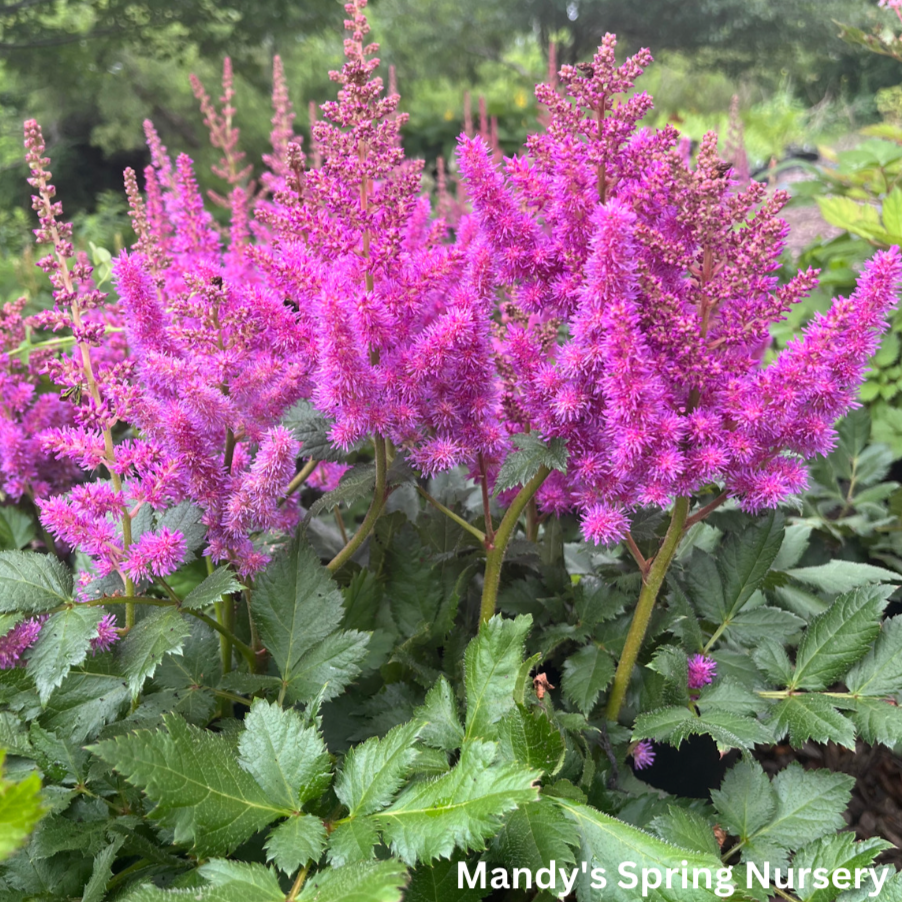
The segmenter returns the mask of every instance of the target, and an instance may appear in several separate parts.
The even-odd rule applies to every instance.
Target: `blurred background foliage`
[[[412,116],[405,135],[409,152],[432,161],[440,154],[450,157],[463,123],[465,92],[485,98],[488,115],[498,118],[498,138],[505,151],[514,152],[536,120],[532,86],[547,73],[549,46],[554,43],[560,63],[588,58],[606,30],[618,33],[624,52],[648,45],[660,60],[645,80],[658,101],[654,120],[671,119],[696,140],[708,127],[724,126],[732,95],[739,94],[749,153],[760,164],[785,151],[876,118],[876,93],[902,82],[894,60],[862,53],[841,40],[835,19],[866,29],[888,20],[869,0],[643,0],[373,0],[370,10],[383,61],[395,66],[404,109]],[[204,166],[212,157],[187,76],[196,72],[215,96],[223,55],[231,55],[237,76],[238,120],[249,157],[259,160],[268,132],[271,61],[276,52],[283,57],[301,132],[306,129],[308,104],[335,96],[326,71],[340,64],[342,7],[338,0],[10,0],[0,3],[0,209],[10,210],[28,202],[23,175],[20,120],[31,115],[43,122],[68,210],[95,212],[110,190],[120,191],[122,167],[145,161],[141,121],[151,117],[170,150],[186,151]]]

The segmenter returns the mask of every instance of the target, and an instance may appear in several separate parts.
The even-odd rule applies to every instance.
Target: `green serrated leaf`
[[[516,764],[495,764],[496,744],[472,740],[464,743],[458,763],[450,772],[433,781],[413,784],[403,791],[395,802],[376,816],[385,840],[397,856],[410,864],[448,856],[457,848],[482,848],[485,840],[497,832],[504,814],[521,805],[537,799],[536,783],[541,774]]]
[[[720,788],[711,792],[712,801],[720,816],[724,827],[745,842],[772,821],[777,809],[777,797],[769,779],[758,762],[747,758],[736,764],[726,775]]]
[[[530,712],[520,704],[507,713],[499,723],[499,742],[503,758],[507,760],[516,761],[528,767],[537,769],[549,774],[555,774],[562,764],[565,752],[565,746],[561,734],[543,711],[536,709]]]
[[[686,848],[696,852],[719,856],[720,850],[711,825],[708,821],[697,812],[671,805],[666,814],[660,815],[651,822],[650,829],[663,840],[681,848]]]
[[[513,693],[523,657],[525,639],[532,625],[532,619],[528,614],[508,621],[497,615],[481,625],[478,636],[468,644],[465,655],[465,682],[467,703],[465,736],[467,740],[475,738],[493,739],[497,735],[497,723],[514,705]]]
[[[212,902],[279,902],[284,902],[285,896],[273,871],[260,864],[220,859],[212,859],[204,864],[198,869],[200,874],[209,885],[210,889],[204,888],[195,897]]]
[[[872,866],[877,855],[882,851],[892,848],[892,844],[878,838],[873,838],[857,843],[852,833],[841,833],[816,840],[800,849],[793,858],[793,868],[798,875],[801,868],[808,868],[810,873],[819,868],[824,868],[829,875],[840,868],[845,868],[854,875],[857,868],[868,868]],[[813,880],[809,877],[805,887],[794,887],[794,894],[803,902],[831,902],[839,896],[841,890],[832,884],[824,889],[813,888]]]
[[[0,748],[11,754],[23,757],[34,757],[34,752],[22,722],[17,716],[8,711],[0,711]]]
[[[0,508],[0,550],[14,550],[23,549],[33,541],[36,535],[35,523],[33,518],[14,507],[5,506]]]
[[[824,696],[816,693],[792,695],[777,703],[772,712],[772,722],[775,734],[779,739],[788,734],[792,745],[798,748],[810,739],[820,742],[833,741],[850,749],[855,750],[855,731],[852,723],[835,709]]]
[[[752,653],[751,657],[754,662],[767,676],[774,683],[781,686],[787,686],[793,678],[793,666],[783,645],[778,641],[771,639],[762,639]]]
[[[373,493],[376,479],[376,469],[374,463],[361,463],[356,465],[343,474],[337,487],[333,490],[324,494],[312,504],[305,519],[305,523],[309,523],[311,519],[324,511],[330,511],[337,505],[342,503],[349,504],[362,498],[371,497]]]
[[[414,717],[423,722],[424,726],[420,733],[420,739],[428,745],[447,751],[457,750],[463,742],[464,732],[460,721],[457,703],[451,686],[443,675],[428,692],[423,705],[414,712]]]
[[[423,725],[415,720],[394,728],[383,738],[374,737],[348,751],[341,773],[336,780],[335,792],[340,801],[348,808],[351,816],[359,816],[371,814],[387,806],[402,784],[406,775],[416,756],[414,745]]]
[[[241,590],[242,586],[233,572],[228,567],[220,567],[208,576],[185,597],[181,606],[187,609],[201,609],[221,600],[222,596],[230,594]]]
[[[1,551],[0,556],[0,612],[10,612],[19,611],[31,613],[41,613],[72,601],[73,581],[72,574],[55,556],[21,551]]]
[[[478,887],[471,888],[465,883],[459,887],[458,868],[458,860],[456,856],[449,861],[442,860],[430,865],[421,865],[413,872],[411,880],[404,897],[405,902],[477,902],[486,896],[489,890],[483,890]],[[470,867],[476,867],[474,862]]]
[[[843,814],[849,802],[854,779],[848,776],[821,770],[806,771],[797,763],[793,763],[775,776],[771,785],[777,797],[777,809],[771,821],[757,830],[752,836],[758,841],[786,849],[797,848],[845,827]]]
[[[291,430],[295,438],[302,443],[302,454],[307,458],[320,461],[337,462],[344,460],[345,454],[341,449],[333,445],[329,439],[330,423],[306,400],[301,398],[284,416],[282,422],[285,427]]]
[[[330,863],[334,868],[363,861],[372,860],[375,856],[375,846],[379,839],[377,826],[372,819],[363,817],[352,819],[339,824],[335,827],[330,835],[328,855]]]
[[[81,743],[97,734],[100,729],[114,719],[131,697],[123,676],[116,666],[111,653],[93,658],[81,666],[72,670],[51,697],[45,708],[42,721],[45,728],[75,743]]]
[[[328,840],[328,836],[322,820],[311,815],[302,814],[290,818],[280,824],[272,831],[265,844],[268,861],[273,861],[280,870],[287,874],[293,874],[300,867],[319,860]]]
[[[812,526],[801,524],[793,524],[785,528],[783,541],[779,551],[771,566],[774,571],[784,571],[796,566],[809,546]]]
[[[563,867],[572,866],[575,862],[575,851],[579,846],[579,838],[573,823],[556,803],[541,797],[537,802],[530,803],[519,808],[509,815],[500,833],[495,837],[490,850],[490,858],[509,870],[515,867],[527,868],[534,873],[541,868],[548,868],[551,861]]]
[[[883,621],[881,630],[871,651],[847,673],[844,679],[845,684],[852,694],[876,697],[892,696],[902,692],[902,616],[897,616]]]
[[[738,715],[755,715],[763,709],[762,700],[758,695],[737,681],[729,677],[724,677],[701,689],[696,703],[703,714],[710,709],[716,709],[729,712]]]
[[[786,574],[798,581],[830,594],[847,593],[857,588],[878,583],[888,583],[899,582],[902,578],[899,573],[869,564],[849,561],[833,560],[826,564],[810,567],[788,570]]]
[[[510,452],[505,459],[496,480],[494,492],[495,496],[506,490],[528,482],[542,466],[565,473],[567,466],[567,449],[563,439],[555,438],[546,443],[536,433],[520,433],[511,437],[518,450]]]
[[[160,608],[152,611],[136,624],[116,649],[116,656],[128,681],[129,690],[135,697],[143,686],[145,679],[152,676],[167,654],[180,654],[185,641],[191,634],[191,630],[184,617],[173,608]]]
[[[106,894],[107,884],[112,876],[112,867],[120,849],[125,841],[125,836],[118,836],[95,855],[91,877],[85,888],[82,898],[82,902],[102,902]]]
[[[324,701],[336,697],[360,672],[359,665],[366,653],[367,635],[355,631],[337,632],[343,616],[342,596],[330,573],[320,563],[311,549],[295,541],[257,577],[252,598],[252,612],[263,643],[272,656],[287,686],[287,696],[293,701],[308,701],[317,696],[325,685]]]
[[[892,748],[902,743],[902,710],[893,699],[864,697],[852,700],[839,700],[840,707],[847,709],[847,715],[855,725],[861,738],[866,742],[872,744],[880,743]]]
[[[383,566],[388,575],[384,590],[393,622],[403,639],[430,634],[436,627],[445,593],[440,570],[432,567],[427,554],[411,526],[405,526],[386,551]],[[438,626],[439,640],[452,624],[442,617],[445,622]]]
[[[4,637],[21,622],[25,619],[25,615],[20,613],[5,613],[0,615],[0,637]]]
[[[773,741],[773,735],[766,726],[753,718],[741,716],[715,708],[707,711],[703,717],[697,716],[686,707],[675,706],[641,714],[637,717],[633,735],[634,739],[648,738],[667,742],[678,747],[688,736],[704,734],[711,735],[721,747],[750,749],[759,744],[767,744]]]
[[[251,774],[273,804],[292,810],[299,810],[306,801],[319,797],[328,787],[331,781],[331,761],[323,740],[315,728],[304,726],[301,716],[294,710],[284,710],[277,705],[255,698],[244,721],[244,731],[239,738],[239,762],[242,768]]]
[[[406,868],[398,862],[390,860],[375,862],[363,862],[321,871],[307,880],[297,902],[400,902],[408,877]]]
[[[97,627],[104,613],[99,608],[82,605],[75,605],[51,615],[42,626],[36,643],[27,651],[28,672],[37,686],[42,703],[46,703],[56,687],[60,686],[72,667],[82,663],[87,656],[91,641],[97,634]]]
[[[784,532],[782,515],[773,513],[740,532],[732,533],[719,550],[716,558],[696,551],[685,575],[692,598],[700,612],[711,621],[721,623],[734,618],[761,584],[783,545]]]
[[[722,866],[719,856],[708,855],[673,846],[646,832],[584,805],[564,799],[555,799],[557,803],[576,826],[581,843],[578,860],[587,862],[586,873],[579,872],[576,885],[577,898],[582,902],[632,902],[641,897],[641,874],[643,868],[660,872],[667,868],[682,868],[684,860],[691,874],[693,868],[709,869],[715,876]],[[698,889],[663,888],[651,891],[659,902],[714,902],[719,898],[713,889],[705,889],[703,882]],[[618,869],[622,862],[633,862],[640,888],[632,887],[618,875]],[[592,886],[592,869],[601,867],[607,871],[607,885],[598,889]]]
[[[615,669],[613,660],[610,655],[594,644],[588,644],[564,661],[562,680],[562,692],[581,711],[587,715],[592,711],[601,692],[606,688],[613,678]]]
[[[847,672],[854,663],[863,657],[880,631],[879,619],[889,593],[881,587],[859,589],[839,597],[830,608],[811,622],[798,648],[795,670],[789,688],[824,689]]]
[[[194,727],[172,714],[164,718],[166,731],[141,731],[96,744],[91,750],[117,770],[131,783],[144,791],[154,806],[149,816],[172,830],[175,843],[189,843],[200,857],[229,853],[251,835],[275,819],[292,813],[290,809],[272,804],[252,776],[241,768],[227,739]]]
[[[785,642],[791,642],[793,637],[798,635],[805,626],[805,620],[787,611],[766,605],[754,609],[740,612],[730,623],[727,631],[730,639],[744,646],[754,646],[764,638],[772,637],[776,635],[781,636]]]

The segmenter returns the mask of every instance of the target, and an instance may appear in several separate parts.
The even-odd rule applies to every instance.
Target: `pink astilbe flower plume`
[[[559,88],[539,86],[537,96],[548,111],[546,132],[528,137],[526,154],[495,168],[489,148],[478,138],[460,139],[459,161],[481,236],[493,252],[492,280],[502,299],[502,326],[495,338],[505,413],[522,427],[567,440],[568,473],[555,477],[554,491],[540,493],[538,502],[559,513],[568,502],[582,514],[584,535],[593,542],[616,542],[629,530],[629,509],[642,505],[664,506],[715,481],[750,512],[777,505],[806,486],[804,459],[832,447],[835,421],[853,406],[867,360],[877,347],[890,308],[896,303],[902,267],[897,249],[876,255],[866,268],[855,293],[812,322],[803,335],[767,366],[761,364],[770,326],[814,287],[817,273],[804,271],[780,288],[775,275],[788,228],[777,215],[788,198],[782,191],[768,198],[763,184],[738,185],[716,155],[716,135],[703,138],[694,171],[687,168],[674,129],[651,132],[637,126],[652,104],[646,94],[627,94],[651,56],[645,50],[617,67],[614,37],[607,35],[590,65],[560,69]]]
[[[691,689],[700,689],[704,686],[710,684],[716,676],[717,670],[717,666],[715,661],[707,656],[702,654],[697,654],[689,658],[688,663],[688,687]]]
[[[635,746],[629,754],[633,761],[633,765],[636,770],[643,770],[651,766],[654,762],[656,755],[651,740],[641,740]]]
[[[91,641],[91,646],[92,650],[95,654],[107,651],[119,640],[120,635],[116,625],[115,615],[111,614],[105,614],[98,623],[97,634]]]
[[[19,663],[23,654],[37,641],[44,618],[38,617],[22,621],[0,638],[0,670],[11,669]]]

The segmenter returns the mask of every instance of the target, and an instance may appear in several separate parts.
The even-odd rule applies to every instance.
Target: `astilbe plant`
[[[26,123],[26,148],[55,306],[23,324],[21,303],[4,308],[0,485],[7,501],[36,506],[44,535],[12,530],[0,560],[0,695],[14,766],[59,782],[46,823],[0,875],[2,892],[143,900],[193,893],[199,898],[370,899],[430,898],[480,856],[507,868],[563,864],[558,890],[588,902],[603,890],[576,857],[609,870],[607,898],[631,898],[613,879],[619,860],[716,870],[741,862],[833,868],[872,861],[883,845],[832,837],[850,788],[843,778],[791,768],[770,782],[750,752],[775,741],[902,742],[896,698],[902,693],[898,620],[879,622],[897,574],[869,564],[824,565],[809,548],[811,528],[773,511],[806,491],[809,458],[837,455],[836,421],[849,411],[898,292],[902,266],[896,247],[874,257],[851,298],[838,300],[779,355],[768,356],[769,328],[817,282],[810,270],[778,286],[785,194],[735,180],[708,134],[691,166],[678,132],[640,127],[652,99],[630,91],[650,56],[645,50],[618,67],[611,35],[589,64],[564,68],[537,91],[546,127],[503,164],[482,137],[462,136],[457,157],[469,208],[435,219],[420,186],[421,164],[404,157],[397,93],[384,94],[362,0],[350,3],[338,96],[312,125],[312,167],[294,135],[284,72],[275,60],[272,150],[256,183],[239,147],[231,66],[226,62],[220,107],[192,80],[227,189],[210,197],[229,212],[225,227],[207,210],[188,156],[171,157],[150,122],[143,195],[135,172],[125,172],[136,244],[113,263],[117,300],[100,293],[61,213],[38,124]],[[633,776],[655,773],[658,745],[698,735],[744,753],[708,806],[670,808]],[[717,899],[714,888],[674,887],[667,900]],[[843,518],[858,504],[850,484]],[[18,551],[34,540],[49,553]]]

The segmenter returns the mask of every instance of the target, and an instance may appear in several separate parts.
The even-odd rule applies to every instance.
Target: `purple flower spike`
[[[43,618],[32,618],[18,624],[4,636],[0,637],[0,670],[10,669],[18,663],[21,655],[37,640]]]
[[[700,689],[704,686],[710,684],[716,676],[717,666],[714,660],[702,654],[697,654],[689,659],[688,664],[688,685],[690,689]]]
[[[116,624],[115,615],[111,614],[105,614],[99,622],[97,636],[91,640],[91,647],[94,653],[106,652],[120,637]]]
[[[652,765],[655,759],[652,740],[642,740],[635,746],[630,754],[633,760],[635,770],[642,770]]]

